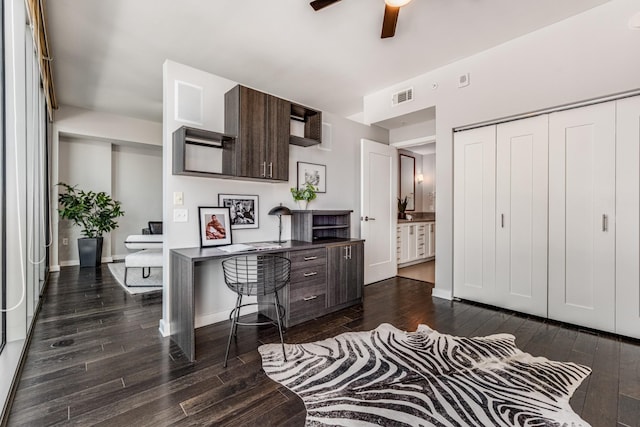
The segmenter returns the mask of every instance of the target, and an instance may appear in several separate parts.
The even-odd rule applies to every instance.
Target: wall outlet
[[[173,212],[173,222],[188,222],[188,210],[186,209],[174,209]]]
[[[65,246],[67,246],[69,243],[69,239],[67,238],[63,238],[62,240],[62,244]]]

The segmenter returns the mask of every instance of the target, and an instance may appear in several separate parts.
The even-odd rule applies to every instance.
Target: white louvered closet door
[[[617,215],[616,226],[617,233],[616,240],[616,333],[633,337],[640,338],[640,96],[617,101],[617,155],[616,178],[617,183],[616,204],[616,211]]]
[[[496,126],[489,126],[460,132],[454,134],[454,283],[453,292],[455,297],[491,304],[495,304],[495,176]]]
[[[547,219],[548,197],[548,114],[497,125],[497,154],[496,205],[497,209],[496,240],[496,286],[497,300],[496,305],[521,312],[547,317]]]
[[[551,114],[549,120],[549,299],[549,318],[607,331],[615,331],[615,172],[615,101],[595,105]]]

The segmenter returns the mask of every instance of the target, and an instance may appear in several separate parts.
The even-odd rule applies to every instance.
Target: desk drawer
[[[289,318],[295,321],[291,323],[299,323],[306,320],[323,315],[326,310],[326,294],[324,291],[323,293],[311,294],[296,301],[291,301],[289,307]]]
[[[298,251],[294,251],[290,252],[290,256],[292,271],[301,268],[308,268],[309,266],[326,265],[326,248],[319,248],[317,249],[313,249]]]
[[[296,269],[291,271],[290,284],[307,284],[326,283],[326,265],[316,265],[314,266],[309,266],[305,268]]]

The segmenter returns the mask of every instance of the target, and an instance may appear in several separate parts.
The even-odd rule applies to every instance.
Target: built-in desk
[[[360,239],[328,239],[320,241],[311,242],[291,240],[283,243],[280,248],[259,251],[227,252],[215,247],[205,248],[186,248],[170,250],[170,290],[171,338],[191,361],[195,361],[195,291],[195,264],[203,262],[218,260],[232,256],[252,254],[279,254],[292,260],[292,281],[283,291],[282,303],[287,311],[285,327],[358,303],[362,301],[364,281],[364,241]],[[315,294],[305,296],[305,288],[311,289]],[[305,268],[312,268],[315,274],[305,273]],[[313,251],[313,255],[303,257],[305,251]],[[313,311],[305,307],[305,303],[313,307]],[[223,282],[218,286],[226,286]],[[264,315],[271,316],[266,311]]]

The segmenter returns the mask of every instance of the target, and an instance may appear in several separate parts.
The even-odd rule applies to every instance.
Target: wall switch
[[[67,238],[63,238],[62,240],[62,244],[66,246],[67,245],[69,244],[69,239]]]
[[[186,209],[174,209],[173,212],[173,222],[188,222],[188,210]]]
[[[173,195],[173,204],[176,205],[183,205],[183,192],[174,192]]]

